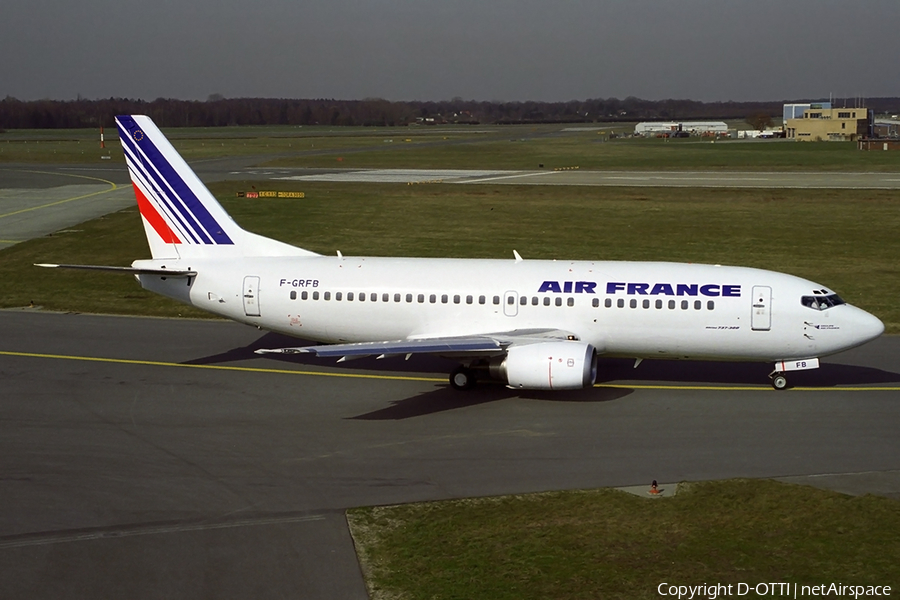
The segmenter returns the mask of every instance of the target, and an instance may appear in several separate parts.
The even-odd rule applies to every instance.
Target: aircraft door
[[[771,301],[772,291],[771,287],[765,286],[754,286],[752,289],[752,298],[751,329],[755,331],[767,331],[771,329]]]
[[[513,317],[517,316],[518,308],[518,294],[514,291],[507,291],[504,295],[503,304],[504,310],[504,314],[509,317]]]
[[[260,317],[259,300],[259,288],[260,278],[257,276],[246,276],[244,279],[242,293],[245,316]]]

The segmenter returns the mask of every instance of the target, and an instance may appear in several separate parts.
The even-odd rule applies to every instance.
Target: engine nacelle
[[[539,389],[546,390],[579,389],[593,385],[596,379],[597,369],[597,360],[593,345],[581,342],[561,341],[559,342],[546,342],[510,347],[505,357],[490,364],[490,372],[492,376],[507,381],[509,387],[516,389]]]

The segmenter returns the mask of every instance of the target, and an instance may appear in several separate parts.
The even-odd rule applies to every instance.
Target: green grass
[[[597,260],[664,260],[761,267],[805,277],[834,289],[850,302],[876,314],[885,322],[888,332],[900,333],[900,308],[895,297],[900,285],[900,240],[900,201],[892,191],[829,190],[754,190],[575,187],[371,184],[223,182],[211,187],[237,222],[249,230],[324,254],[339,250],[348,255],[511,258],[513,248],[527,259],[550,258]],[[132,209],[72,228],[80,230],[28,241],[0,251],[0,278],[9,283],[0,290],[0,307],[24,306],[32,301],[49,309],[140,314],[197,314],[193,310],[141,291],[130,277],[99,273],[47,271],[30,266],[34,263],[49,262],[125,265],[149,255],[137,211]],[[253,187],[305,191],[306,199],[236,199],[235,192]]]
[[[372,598],[499,600],[609,598],[659,598],[656,587],[663,582],[675,584],[786,582],[813,585],[832,582],[859,585],[891,585],[895,591],[900,583],[900,544],[900,502],[870,495],[856,498],[812,488],[757,479],[689,484],[673,498],[645,499],[614,490],[562,492],[356,509],[347,512]]]
[[[590,131],[565,131],[566,125],[466,126],[450,125],[437,127],[229,127],[205,129],[186,128],[165,130],[175,147],[189,161],[232,156],[257,156],[265,166],[284,167],[529,169],[579,166],[583,169],[635,170],[844,171],[900,172],[900,152],[860,152],[854,143],[833,142],[803,143],[790,141],[724,140],[713,143],[696,138],[667,140],[630,138],[608,139],[610,130]],[[115,128],[106,128],[107,150],[100,150],[98,130],[12,130],[0,135],[0,163],[99,163],[103,154],[112,158],[103,164],[124,162]],[[633,124],[616,124],[615,131],[625,134],[633,130]]]
[[[304,155],[310,153],[325,153],[333,165],[337,163],[332,153],[342,150],[353,151],[379,149],[392,145],[409,147],[462,140],[474,140],[497,135],[498,128],[477,128],[458,126],[443,128],[362,128],[292,127],[281,126],[277,127],[233,127],[202,129],[190,128],[166,129],[165,134],[186,160],[191,161],[232,156]],[[114,127],[105,129],[105,150],[99,147],[99,130],[90,129],[62,130],[12,130],[0,135],[0,163],[41,163],[64,164],[100,162],[125,164],[117,132]],[[108,161],[100,156],[109,156]]]
[[[582,169],[619,170],[685,170],[788,171],[900,171],[900,152],[865,152],[857,150],[855,143],[832,142],[826,143],[804,143],[789,141],[701,141],[695,138],[674,140],[625,138],[607,141],[606,132],[578,132],[557,136],[529,138],[530,131],[510,132],[507,140],[478,140],[462,145],[381,148],[376,152],[358,152],[344,158],[339,166],[361,168],[393,168],[538,169],[542,163],[546,169],[577,166]],[[338,165],[331,156],[296,156],[282,158],[269,162],[270,166],[293,167],[334,167]]]

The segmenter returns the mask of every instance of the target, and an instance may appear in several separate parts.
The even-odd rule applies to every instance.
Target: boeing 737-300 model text
[[[478,376],[496,378],[517,389],[576,389],[595,384],[598,355],[630,358],[773,362],[772,385],[779,390],[788,386],[785,372],[818,368],[820,357],[855,347],[879,336],[885,327],[877,317],[848,304],[823,285],[786,274],[751,268],[657,262],[632,262],[523,260],[516,252],[510,260],[397,258],[325,256],[248,232],[236,224],[147,116],[118,116],[116,122],[153,259],[134,261],[131,267],[41,265],[131,272],[144,288],[238,322],[324,344],[263,350],[258,353],[307,353],[344,360],[367,356],[386,357],[430,353],[458,360],[460,365],[449,377],[454,389],[471,388]]]

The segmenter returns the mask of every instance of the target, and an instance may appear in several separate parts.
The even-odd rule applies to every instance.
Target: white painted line
[[[478,179],[472,179],[453,182],[456,183],[460,183],[464,184],[473,183],[480,183],[515,178],[520,178],[552,174],[557,172],[551,171],[547,171],[543,172],[523,173]]]

